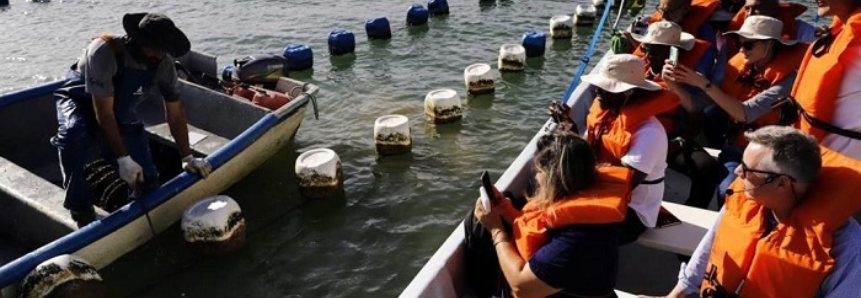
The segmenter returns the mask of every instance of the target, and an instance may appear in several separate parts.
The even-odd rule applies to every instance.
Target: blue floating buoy
[[[391,31],[389,21],[384,17],[375,18],[367,20],[365,26],[367,35],[369,39],[391,39]]]
[[[234,70],[235,69],[233,65],[226,65],[222,70],[221,74],[221,79],[224,81],[232,81],[233,74]]]
[[[313,53],[310,47],[304,45],[298,44],[288,44],[285,48],[283,52],[283,56],[287,59],[287,69],[296,71],[308,69],[313,67]]]
[[[545,52],[546,35],[544,32],[530,31],[523,35],[521,42],[522,46],[526,49],[526,57],[532,57],[543,56]]]
[[[449,7],[447,1],[448,0],[429,0],[427,5],[429,11],[431,15],[444,15],[449,14]]]
[[[419,4],[413,4],[409,9],[407,15],[407,24],[414,26],[426,24],[428,20],[429,16],[428,10]]]
[[[355,36],[351,31],[342,29],[338,29],[331,32],[328,37],[328,41],[329,51],[331,55],[339,55],[346,54],[354,52],[355,48]]]

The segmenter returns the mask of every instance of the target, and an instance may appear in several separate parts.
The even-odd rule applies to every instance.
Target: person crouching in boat
[[[749,16],[740,30],[724,33],[737,38],[742,50],[730,60],[726,75],[722,84],[716,86],[706,77],[683,65],[675,66],[668,60],[664,67],[663,76],[671,89],[685,97],[689,96],[686,90],[680,87],[682,83],[702,90],[716,104],[706,109],[705,115],[708,123],[705,132],[714,147],[722,148],[718,161],[727,169],[723,173],[724,179],[719,188],[719,206],[723,204],[722,200],[729,184],[736,178],[733,172],[740,162],[743,149],[747,142],[741,132],[752,130],[762,126],[778,124],[780,115],[778,110],[771,108],[783,97],[789,94],[790,89],[795,80],[796,70],[806,50],[806,46],[793,40],[785,40],[781,38],[782,22],[775,18],[763,16]]]
[[[745,134],[750,143],[744,150],[742,162],[735,170],[739,178],[734,182],[714,225],[703,238],[694,252],[689,263],[682,266],[677,285],[667,297],[678,297],[699,292],[704,297],[785,298],[838,297],[859,297],[861,286],[861,258],[858,251],[861,246],[861,226],[850,217],[859,205],[857,198],[861,195],[860,175],[861,163],[819,146],[811,136],[796,129],[784,126],[767,126]]]
[[[58,148],[65,192],[64,207],[70,211],[79,228],[95,220],[95,213],[92,204],[93,193],[85,179],[83,171],[85,163],[91,160],[89,148],[96,142],[100,145],[103,157],[117,167],[120,177],[134,190],[145,193],[159,187],[158,173],[149,150],[148,140],[143,124],[137,115],[136,108],[139,101],[135,92],[157,88],[164,100],[167,122],[183,159],[185,169],[206,178],[212,168],[205,159],[193,157],[189,146],[187,124],[179,98],[177,75],[174,66],[174,58],[186,54],[190,49],[190,44],[186,36],[165,15],[149,13],[125,14],[122,21],[127,36],[102,35],[92,41],[69,73],[69,81],[55,93],[59,127],[57,135],[51,138],[51,143]]]
[[[637,56],[629,54],[617,54],[605,58],[599,66],[598,73],[584,76],[583,81],[592,85],[596,97],[593,101],[587,117],[586,138],[595,152],[599,163],[606,163],[615,166],[626,167],[634,171],[632,198],[620,231],[620,245],[634,242],[647,228],[655,227],[664,191],[664,176],[666,168],[667,144],[666,131],[654,115],[672,109],[678,105],[678,98],[655,82],[646,79],[644,71],[646,67],[645,62]],[[569,127],[571,131],[579,131],[572,116],[572,109],[566,105],[554,105],[550,111],[555,121],[560,122],[560,127]]]
[[[595,156],[588,142],[571,131],[557,130],[540,138],[534,159],[536,190],[520,212],[496,189],[488,193],[497,198],[489,211],[485,210],[479,198],[472,214],[491,237],[478,246],[473,239],[467,241],[467,269],[485,269],[498,265],[514,297],[613,297],[618,265],[618,224],[623,221],[630,195],[631,170],[621,167],[597,167]],[[510,297],[508,288],[502,285],[487,289],[487,283],[471,282],[479,297]],[[477,264],[473,257],[482,246],[484,257],[491,256],[493,264]],[[469,275],[473,281],[480,279],[495,281],[500,277],[490,274],[479,276]],[[467,216],[467,240],[475,236],[469,226],[475,222]],[[510,234],[505,227],[509,225],[513,228]],[[501,294],[495,291],[496,287],[502,288]]]

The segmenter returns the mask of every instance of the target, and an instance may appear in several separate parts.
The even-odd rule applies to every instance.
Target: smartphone
[[[657,219],[656,228],[663,228],[671,226],[680,225],[682,222],[675,216],[662,206],[661,207]]]
[[[678,48],[674,46],[671,46],[670,48],[670,52],[669,59],[672,60],[673,65],[676,66],[677,66],[678,60],[678,54],[679,56]]]
[[[492,183],[488,172],[484,171],[481,177],[482,185],[479,190],[480,190],[481,200],[485,211],[491,210],[492,205],[491,200],[495,194],[494,191],[495,187]]]

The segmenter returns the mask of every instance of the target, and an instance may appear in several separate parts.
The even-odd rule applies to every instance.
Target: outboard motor
[[[248,56],[234,60],[234,69],[232,73],[232,80],[240,82],[255,85],[262,84],[265,89],[274,89],[278,81],[282,77],[287,76],[287,59],[279,55],[266,54]]]

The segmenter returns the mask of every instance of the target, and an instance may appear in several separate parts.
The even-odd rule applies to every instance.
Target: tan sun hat
[[[782,35],[783,23],[779,20],[775,18],[764,16],[757,15],[747,17],[739,30],[726,32],[724,35],[735,34],[749,39],[760,40],[764,40],[773,39],[785,45],[793,45],[798,42],[795,40],[785,40],[781,38]]]
[[[693,48],[695,44],[695,37],[688,33],[684,32],[681,26],[675,23],[667,21],[658,21],[660,22],[655,22],[648,26],[647,33],[646,35],[631,33],[632,38],[641,43],[674,46],[681,48],[687,51]]]
[[[662,89],[660,85],[652,81],[646,79],[645,74],[646,64],[642,59],[634,55],[628,54],[617,54],[609,57],[601,64],[597,74],[592,74],[581,77],[582,81],[586,82],[612,93],[620,93],[635,88],[639,88],[652,91],[656,91]]]

